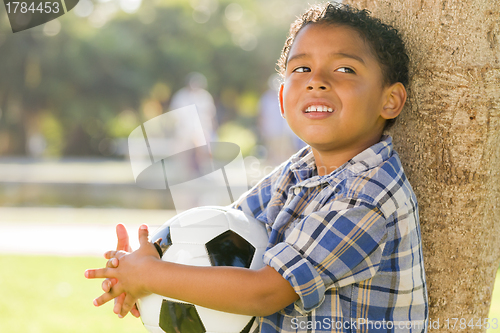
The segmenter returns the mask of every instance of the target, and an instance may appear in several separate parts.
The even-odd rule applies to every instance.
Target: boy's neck
[[[334,171],[357,155],[368,148],[372,146],[380,141],[382,135],[377,137],[364,143],[354,147],[350,147],[342,150],[322,150],[311,147],[314,156],[317,169],[318,175],[321,176],[327,175]]]

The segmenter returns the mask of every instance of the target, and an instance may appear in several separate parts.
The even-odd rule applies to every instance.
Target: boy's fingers
[[[94,300],[93,302],[95,306],[100,306],[108,302],[113,299],[117,298],[119,296],[124,292],[120,284],[116,283],[109,292],[103,294]]]
[[[126,293],[122,293],[122,294],[115,298],[115,302],[114,306],[113,311],[115,314],[120,314],[122,309],[123,305],[126,295]],[[134,317],[139,318],[140,318],[140,313],[137,307],[137,304],[135,303],[130,311],[130,312]]]
[[[113,290],[114,291],[108,292],[110,293],[105,293],[100,296],[93,301],[94,306],[100,306],[106,303],[115,298],[122,293],[120,292],[122,291],[118,292]]]
[[[113,312],[116,314],[120,314],[122,307],[126,294],[127,293],[122,293],[117,298],[116,296],[114,305],[113,309]]]
[[[108,268],[102,268],[100,269],[87,269],[85,272],[85,276],[87,279],[102,278],[108,278],[113,277],[112,274],[112,269]]]
[[[116,258],[112,258],[107,261],[106,266],[108,268],[114,268],[118,267],[119,263],[118,259]]]
[[[132,307],[131,311],[130,311],[133,316],[137,318],[140,318],[140,313],[137,307],[137,303]]]
[[[148,236],[149,234],[147,225],[144,224],[140,226],[138,233],[139,238],[139,242],[141,246],[145,244],[149,243]]]
[[[105,292],[110,292],[112,288],[118,281],[116,278],[106,278],[102,283],[102,290]]]
[[[111,259],[115,257],[119,259],[120,258],[125,255],[129,253],[124,251],[119,250],[121,251],[107,251],[104,255],[105,258],[107,259]]]
[[[104,293],[99,297],[95,299],[94,298],[93,305],[97,307],[102,305],[108,302],[114,298],[110,293]]]
[[[128,312],[132,310],[133,306],[135,305],[136,299],[128,294],[127,294],[123,302],[119,316],[124,317],[125,317]]]
[[[118,259],[122,258],[125,255],[129,254],[129,253],[122,251],[109,251],[105,253],[104,256],[106,259],[111,260],[115,258]],[[115,263],[116,267],[118,266],[118,262]],[[115,265],[109,265],[111,266],[106,266],[108,267],[112,267]]]
[[[110,280],[109,279],[105,279],[102,283],[101,287],[103,291],[107,293],[108,291],[109,293],[112,287],[112,284]]]
[[[118,241],[117,246],[117,250],[122,250],[128,252],[132,252],[132,250],[130,246],[128,233],[127,230],[123,224],[118,224],[116,227],[116,232]]]
[[[106,252],[105,252],[104,256],[106,259],[110,259],[114,257],[115,257],[118,252],[119,251],[108,251]]]

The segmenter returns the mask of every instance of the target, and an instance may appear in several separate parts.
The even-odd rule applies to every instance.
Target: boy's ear
[[[407,98],[407,93],[405,88],[403,84],[398,82],[386,88],[386,101],[383,107],[381,112],[381,116],[385,119],[391,119],[395,118],[399,115],[402,110]]]
[[[285,118],[283,103],[283,94],[284,84],[281,84],[280,87],[279,92],[279,96],[280,112],[282,117]]]

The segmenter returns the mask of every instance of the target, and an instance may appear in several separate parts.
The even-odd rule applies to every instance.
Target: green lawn
[[[100,267],[105,263],[105,259],[81,257],[31,256],[0,255],[0,333],[15,333],[19,332],[28,333],[86,333],[90,332],[97,333],[103,332],[110,333],[146,332],[140,320],[129,315],[123,319],[119,319],[112,312],[112,305],[108,304],[96,309],[92,304],[92,300],[100,294],[100,280],[86,280],[83,275],[85,268]],[[500,318],[500,278],[497,277],[493,294],[493,299],[489,318]],[[500,332],[500,328],[494,331]]]
[[[112,304],[107,304],[99,308],[95,308],[92,303],[93,299],[99,295],[101,281],[84,279],[84,272],[86,268],[99,267],[105,263],[105,259],[80,257],[32,256],[22,256],[0,255],[0,332],[5,333],[70,333],[104,332],[109,333],[147,332],[143,327],[141,321],[130,315],[120,320],[112,311]]]
[[[489,316],[487,317],[492,318],[496,318],[498,323],[499,324],[497,329],[489,329],[488,332],[500,332],[500,270],[499,270],[496,277],[495,284],[493,292],[492,303],[490,309]]]

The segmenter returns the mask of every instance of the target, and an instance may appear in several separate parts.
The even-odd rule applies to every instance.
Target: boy
[[[403,43],[394,29],[369,16],[367,12],[340,5],[328,4],[314,6],[293,24],[279,62],[284,81],[279,92],[282,114],[291,128],[308,146],[293,156],[238,200],[233,206],[266,223],[270,238],[264,261],[268,266],[258,271],[227,267],[190,267],[161,262],[154,247],[147,239],[147,229],[144,225],[139,232],[141,248],[130,254],[113,251],[107,253],[108,268],[86,271],[87,278],[114,278],[113,283],[103,287],[107,292],[95,300],[95,305],[100,305],[126,292],[115,306],[115,311],[122,316],[131,310],[136,299],[152,292],[223,311],[259,316],[260,332],[427,332],[427,297],[416,198],[406,178],[390,137],[382,135],[384,129],[401,111],[406,100],[405,86],[408,82],[408,60]]]

